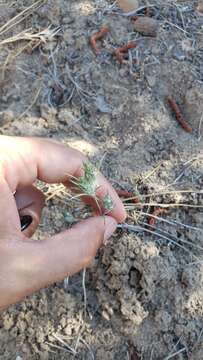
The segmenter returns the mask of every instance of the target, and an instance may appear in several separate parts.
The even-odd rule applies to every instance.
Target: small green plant
[[[110,195],[107,194],[103,199],[103,207],[105,211],[106,214],[112,211],[114,207],[114,204],[110,196]]]
[[[83,164],[84,175],[78,178],[78,185],[79,189],[83,191],[85,195],[94,196],[96,195],[96,191],[99,186],[97,182],[96,176],[97,174],[97,169],[89,162],[87,162]]]
[[[74,184],[76,188],[75,189],[76,191],[80,190],[82,192],[77,195],[74,197],[78,197],[87,196],[92,197],[95,201],[100,211],[101,211],[101,207],[104,209],[104,214],[108,213],[113,210],[114,206],[113,202],[110,196],[111,195],[106,195],[103,199],[102,201],[97,197],[96,192],[99,187],[99,185],[97,181],[97,175],[98,171],[96,167],[88,161],[83,163],[83,168],[84,174],[78,178],[71,176],[71,180],[72,184]],[[101,202],[101,206],[100,205]]]

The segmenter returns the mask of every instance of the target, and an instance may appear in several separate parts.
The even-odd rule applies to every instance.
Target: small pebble
[[[14,114],[12,110],[7,110],[0,112],[0,126],[3,126],[9,123],[14,120]]]
[[[110,113],[112,112],[112,108],[111,107],[106,101],[102,95],[98,95],[95,100],[95,105],[100,112],[103,113]]]
[[[184,61],[185,59],[185,55],[183,51],[179,48],[175,48],[177,47],[173,48],[172,53],[174,59],[178,61]]]
[[[44,103],[43,102],[40,106],[40,113],[42,118],[48,121],[53,121],[55,119],[57,112],[57,111],[54,107],[50,107],[48,104]]]

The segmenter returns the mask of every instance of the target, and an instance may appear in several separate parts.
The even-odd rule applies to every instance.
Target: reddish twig
[[[124,61],[124,54],[128,53],[128,50],[131,49],[135,48],[138,45],[135,43],[131,42],[123,46],[116,49],[113,54],[114,54],[116,58],[119,62],[121,65]]]
[[[168,96],[167,95],[166,99],[168,103],[168,104],[174,113],[176,118],[176,119],[183,129],[187,132],[191,133],[192,131],[192,127],[188,124],[184,118],[184,117],[179,107],[174,99]]]
[[[101,29],[90,37],[90,44],[92,48],[96,55],[98,55],[100,53],[100,49],[97,46],[97,41],[102,39],[109,31],[109,27],[107,26],[103,26]]]
[[[140,201],[138,197],[136,197],[133,193],[126,190],[124,190],[116,189],[117,194],[121,197],[123,197],[127,199],[129,198],[132,202],[136,204],[139,203],[140,203]]]
[[[156,209],[155,209],[151,215],[148,220],[148,224],[151,226],[155,226],[156,224],[157,219],[154,217],[157,217],[162,214],[166,214],[169,212],[164,208],[158,208]]]

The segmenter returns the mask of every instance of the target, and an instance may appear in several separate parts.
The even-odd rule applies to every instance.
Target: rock
[[[43,102],[40,106],[40,113],[42,118],[46,120],[51,122],[55,120],[57,112],[57,111],[54,107],[50,107],[48,104],[44,103]]]
[[[134,27],[136,31],[146,36],[150,36],[155,37],[157,34],[159,26],[158,21],[154,19],[149,17],[139,17],[134,23]]]
[[[111,107],[106,101],[102,95],[98,95],[95,100],[95,105],[98,110],[102,113],[110,113],[112,112],[112,108]]]
[[[66,108],[64,108],[60,110],[58,114],[58,118],[59,122],[60,122],[66,125],[70,125],[70,124],[74,123],[74,121],[78,118],[76,118],[71,110]]]
[[[14,120],[14,114],[12,110],[7,110],[0,112],[0,126],[3,126],[9,123]]]
[[[201,0],[199,0],[198,4],[196,8],[196,10],[200,13],[198,14],[203,15],[203,1]]]
[[[181,48],[175,46],[172,51],[172,55],[175,60],[180,61],[184,61],[185,59],[185,54],[182,49],[179,49]]]
[[[139,4],[138,0],[118,0],[118,4],[121,9],[125,12],[130,12],[134,10],[138,9],[139,5]]]

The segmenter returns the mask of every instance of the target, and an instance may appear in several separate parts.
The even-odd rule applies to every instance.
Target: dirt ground
[[[150,16],[157,21],[159,28],[156,37],[148,37],[136,32],[131,17],[123,16],[113,2],[104,0],[56,0],[38,1],[36,5],[27,10],[34,0],[0,1],[0,134],[39,136],[54,138],[71,145],[87,154],[93,162],[100,163],[101,169],[116,188],[131,191],[138,195],[144,205],[129,206],[127,224],[140,226],[142,230],[134,232],[132,227],[121,227],[105,248],[101,250],[85,277],[87,300],[86,311],[84,299],[83,273],[41,291],[0,314],[0,360],[50,359],[147,360],[203,360],[203,275],[202,252],[203,198],[202,194],[203,176],[203,126],[202,122],[203,106],[203,14],[197,1],[140,1],[139,6],[152,5],[139,12],[138,16]],[[36,239],[59,231],[86,214],[86,210],[68,202],[64,195],[58,193],[47,203]],[[166,101],[166,96],[171,96],[178,102],[186,119],[193,129],[192,133],[187,133],[177,122]],[[89,43],[90,36],[104,24],[109,26],[110,31],[98,45],[102,51],[96,57]],[[126,63],[121,65],[112,54],[115,49],[131,41],[136,42],[137,47],[131,50]],[[175,204],[167,207],[168,213],[160,216],[169,222],[157,221],[154,229],[148,226],[149,214],[157,208],[156,204]],[[25,10],[23,19],[21,14],[15,20],[5,25],[11,19]],[[53,194],[53,188],[44,188],[47,195]],[[32,35],[46,30],[36,38]],[[13,37],[18,34],[18,41]]]

